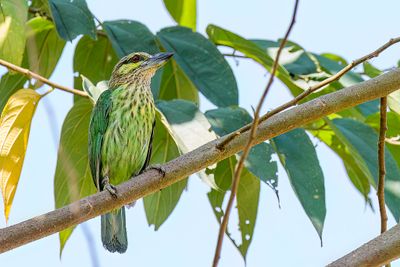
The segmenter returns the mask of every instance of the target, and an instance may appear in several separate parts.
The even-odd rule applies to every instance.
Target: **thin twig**
[[[387,97],[380,98],[380,127],[378,143],[378,154],[379,172],[377,193],[380,215],[381,233],[387,232],[387,220],[388,220],[385,203],[385,194],[384,190],[386,170],[385,161],[385,142],[387,127]],[[390,264],[387,264],[386,267],[390,267]]]
[[[249,57],[244,55],[230,54],[221,54],[226,57],[240,58],[247,59],[252,59]]]
[[[297,105],[301,100],[305,98],[312,93],[325,86],[339,79],[348,72],[355,67],[366,61],[376,57],[382,52],[394,44],[400,42],[400,37],[390,39],[387,43],[386,43],[371,53],[364,56],[352,62],[346,66],[334,75],[328,78],[304,91],[290,101],[282,105],[267,113],[260,118],[260,122],[264,121],[269,118],[278,113],[290,107]],[[251,128],[251,124],[249,124],[237,130],[235,134],[231,134],[226,137],[217,147],[219,150],[223,150],[225,146],[238,136],[237,132],[242,133],[249,130]]]
[[[18,66],[4,60],[0,59],[0,64],[8,69],[22,74],[30,78],[32,78],[42,82],[48,85],[53,88],[54,88],[71,93],[75,94],[80,96],[87,97],[87,94],[83,91],[67,87],[53,82],[42,76],[27,69]]]
[[[217,243],[213,263],[213,267],[217,267],[220,257],[222,246],[223,241],[230,215],[238,188],[240,180],[241,174],[244,164],[244,162],[248,155],[250,150],[253,145],[253,140],[255,139],[257,131],[257,127],[259,123],[259,115],[264,102],[273,82],[278,65],[279,59],[282,51],[286,44],[289,35],[295,23],[298,7],[299,0],[295,0],[294,8],[290,24],[282,41],[278,50],[273,66],[271,73],[270,78],[255,110],[253,123],[251,124],[251,128],[248,140],[236,168],[233,179],[230,197],[221,224]]]

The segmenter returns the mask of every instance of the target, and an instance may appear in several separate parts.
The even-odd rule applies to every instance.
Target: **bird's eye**
[[[134,55],[131,59],[130,61],[133,63],[136,63],[140,61],[141,60],[141,56],[139,55]]]

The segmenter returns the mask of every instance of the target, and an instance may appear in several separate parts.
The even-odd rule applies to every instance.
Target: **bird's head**
[[[155,73],[157,69],[164,65],[168,59],[172,57],[173,53],[167,52],[160,53],[153,55],[143,52],[136,52],[128,55],[124,57],[118,62],[113,71],[109,83],[110,87],[117,87],[121,85],[129,84],[135,82],[146,83],[150,83],[152,77]]]

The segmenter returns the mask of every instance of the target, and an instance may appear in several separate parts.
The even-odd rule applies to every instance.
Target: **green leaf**
[[[245,165],[251,173],[260,179],[272,188],[277,193],[277,183],[278,179],[277,172],[277,163],[270,158],[274,152],[270,144],[263,142],[251,148],[249,155],[245,161]],[[223,136],[236,130],[247,124],[252,123],[252,118],[246,110],[242,108],[235,108],[232,107],[228,108],[221,108],[207,111],[205,114],[211,125],[214,132],[216,132],[219,136]]]
[[[367,61],[363,63],[364,72],[368,77],[373,78],[374,78],[382,74],[382,71],[378,69],[371,64]]]
[[[96,28],[93,16],[88,7],[85,0],[49,0],[49,4],[51,9],[52,16],[54,19],[57,29],[58,33],[63,40],[71,41],[81,34],[85,34],[90,36],[91,38],[96,39]]]
[[[160,51],[157,45],[155,36],[151,32],[145,25],[141,23],[136,21],[126,20],[117,20],[115,21],[107,21],[103,23],[103,27],[107,35],[110,39],[113,47],[118,56],[121,57],[125,56],[133,52],[146,52],[150,54],[154,54]]]
[[[319,125],[322,130],[310,131],[313,135],[319,139],[332,149],[342,160],[348,174],[350,180],[356,188],[363,196],[366,202],[369,202],[370,184],[368,178],[362,170],[360,165],[357,163],[352,154],[347,148],[345,144],[337,137],[334,131],[327,126],[321,127],[323,125]],[[327,124],[322,120],[321,120],[323,124]]]
[[[27,34],[26,53],[28,60],[28,65],[30,70],[47,78],[52,74],[60,57],[65,45],[65,41],[58,37],[54,24],[50,21],[41,17],[35,17],[27,22],[26,28]]]
[[[378,135],[371,127],[361,122],[349,119],[335,119],[331,121],[328,121],[331,127],[336,134],[347,147],[362,170],[368,178],[370,183],[376,188],[378,176],[378,170],[377,147]],[[400,171],[390,151],[386,150],[385,152],[386,166],[386,172],[385,193],[386,203],[396,220],[399,221],[400,215],[400,191],[397,189],[400,188]]]
[[[184,179],[166,188],[143,198],[146,217],[149,225],[154,225],[156,230],[166,221],[176,206],[187,184],[187,179]],[[168,130],[161,121],[161,115],[157,112],[156,121],[156,127],[154,133],[155,133],[153,141],[153,150],[150,164],[157,164],[166,162],[175,158],[180,155],[178,148]]]
[[[304,49],[297,44],[293,42],[288,41],[285,47],[282,51],[280,57],[279,62],[290,74],[297,75],[303,75],[315,73],[317,72],[317,66],[311,58],[305,51]],[[275,58],[280,45],[280,43],[278,42],[266,40],[251,40],[256,44],[262,48],[271,58]]]
[[[111,43],[107,37],[102,35],[99,35],[97,40],[93,40],[87,36],[83,36],[79,41],[75,49],[73,64],[73,71],[82,75],[83,75],[93,82],[97,83],[97,82],[110,79],[111,74],[113,69],[115,65],[118,61],[118,58],[112,48]],[[81,88],[82,79],[79,76],[75,78],[74,84],[75,88]]]
[[[241,240],[236,240],[229,230],[229,226],[228,225],[227,234],[228,236],[241,253],[244,259],[246,259],[247,251],[252,240],[257,214],[259,200],[260,186],[259,180],[254,176],[245,168],[244,168],[242,172],[237,194],[237,208],[239,219],[239,228]],[[218,163],[217,166],[213,171],[218,186],[221,190],[213,190],[208,193],[208,197],[214,213],[220,224],[225,211],[222,207],[226,193],[227,192],[222,190],[228,190],[231,185],[234,173],[236,162],[235,157],[230,157]]]
[[[0,84],[0,115],[3,110],[3,109],[11,95],[15,93],[17,90],[21,89],[27,80],[25,76],[20,74],[7,72],[1,77]]]
[[[235,78],[231,68],[217,48],[208,40],[202,35],[184,27],[171,27],[164,29],[157,33],[161,43],[167,50],[175,52],[174,59],[192,82],[202,94],[214,104],[218,106],[238,105],[238,90]]]
[[[197,103],[199,102],[199,98],[197,89],[175,61],[171,60],[164,66],[163,70],[161,84],[158,99],[168,100],[177,99],[183,99],[191,101]]]
[[[246,56],[254,60],[263,66],[269,71],[271,71],[274,62],[272,58],[268,55],[265,50],[252,41],[244,39],[244,38],[236,34],[224,29],[214,25],[209,25],[207,28],[207,33],[210,39],[214,44],[219,45],[230,47],[237,51],[241,52]],[[297,84],[291,77],[288,71],[283,67],[279,65],[277,70],[276,75],[290,90],[292,94],[296,95],[300,94],[303,90],[308,88],[308,85],[301,84]]]
[[[24,52],[26,39],[25,34],[25,23],[27,19],[28,9],[27,0],[1,0],[0,19],[0,58],[11,63],[16,65],[20,65],[22,61]]]
[[[47,16],[51,16],[51,14],[49,4],[47,0],[32,0],[31,3],[30,7],[36,9],[40,11],[40,14],[44,14],[43,13]]]
[[[179,25],[184,26],[190,28],[194,31],[196,30],[196,0],[164,0],[164,3],[168,11],[173,18]]]
[[[279,158],[287,173],[293,189],[296,195],[315,228],[322,242],[322,234],[326,213],[325,195],[324,178],[314,146],[307,134],[303,129],[296,129],[274,138],[273,139],[273,143],[276,148]]]
[[[60,208],[84,197],[92,194],[97,191],[92,180],[89,168],[88,159],[88,128],[93,104],[86,99],[81,99],[75,103],[65,118],[62,128],[54,181],[54,187],[55,207]],[[68,239],[72,233],[74,227],[72,227],[59,232],[60,244],[60,256]]]
[[[343,66],[335,61],[328,58],[324,56],[313,54],[318,61],[321,68],[326,72],[332,75],[334,75],[340,71],[344,66]],[[364,81],[361,76],[351,71],[349,71],[341,77],[338,81],[341,86],[339,87],[341,88],[350,86]],[[357,109],[361,112],[363,116],[367,116],[371,114],[376,113],[379,109],[379,100],[374,100],[362,104],[357,106]]]
[[[199,111],[197,106],[191,102],[183,100],[174,100],[170,101],[157,101],[157,108],[160,110],[167,120],[170,131],[180,151],[186,153],[195,149],[217,138],[213,132],[208,131],[211,126],[203,114]],[[201,179],[213,188],[217,188],[214,180],[212,176],[208,176],[203,170],[198,172]]]

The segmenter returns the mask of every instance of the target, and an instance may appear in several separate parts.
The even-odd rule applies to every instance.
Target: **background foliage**
[[[165,28],[154,34],[145,25],[137,21],[123,20],[99,22],[95,19],[84,0],[64,1],[60,0],[38,1],[9,0],[2,2],[1,26],[9,29],[0,41],[0,58],[29,69],[47,78],[51,75],[67,42],[79,38],[73,61],[74,72],[83,75],[95,84],[108,79],[114,65],[120,57],[134,51],[145,51],[151,53],[162,51],[173,51],[175,55],[173,60],[153,78],[152,88],[159,111],[153,162],[165,162],[210,140],[215,136],[222,136],[250,122],[252,117],[247,111],[239,106],[239,90],[231,68],[220,51],[229,48],[270,70],[279,44],[277,41],[246,39],[228,30],[215,25],[208,25],[206,37],[196,32],[196,1],[165,1],[165,5],[173,18],[179,25]],[[326,214],[324,177],[311,139],[313,135],[326,144],[342,159],[351,181],[366,202],[370,203],[369,192],[376,187],[377,171],[376,148],[378,120],[378,103],[374,101],[327,117],[252,148],[242,177],[237,202],[240,236],[229,236],[244,258],[252,240],[258,211],[260,188],[260,182],[265,183],[278,194],[277,164],[281,164],[287,172],[294,193],[321,238]],[[2,76],[0,83],[0,174],[6,219],[9,214],[22,166],[31,120],[38,102],[42,98],[35,90],[41,88],[42,84],[16,73],[8,72]],[[63,123],[54,182],[55,207],[60,207],[94,192],[87,166],[87,128],[92,105],[87,99],[75,97],[75,103]],[[334,74],[346,64],[345,60],[332,53],[319,54],[307,51],[298,44],[291,42],[285,48],[277,76],[295,96],[310,86]],[[213,187],[218,186],[219,190],[211,189],[208,198],[213,212],[219,222],[224,212],[224,197],[229,189],[236,158],[232,156],[199,174]],[[148,223],[158,229],[174,210],[186,186],[186,180],[143,199]],[[400,214],[399,169],[400,160],[398,146],[390,144],[386,154],[387,174],[386,199],[388,207],[398,222]],[[382,73],[367,62],[362,73],[351,72],[323,90],[312,95],[309,99],[357,83]],[[390,137],[397,137],[399,116],[398,94],[392,94],[390,104],[391,111],[389,118]],[[199,93],[215,105],[214,109],[202,113],[199,109]],[[71,228],[60,233],[61,251],[72,232]],[[82,79],[76,76],[74,84],[75,88],[82,89]],[[202,136],[187,134],[193,129]]]

